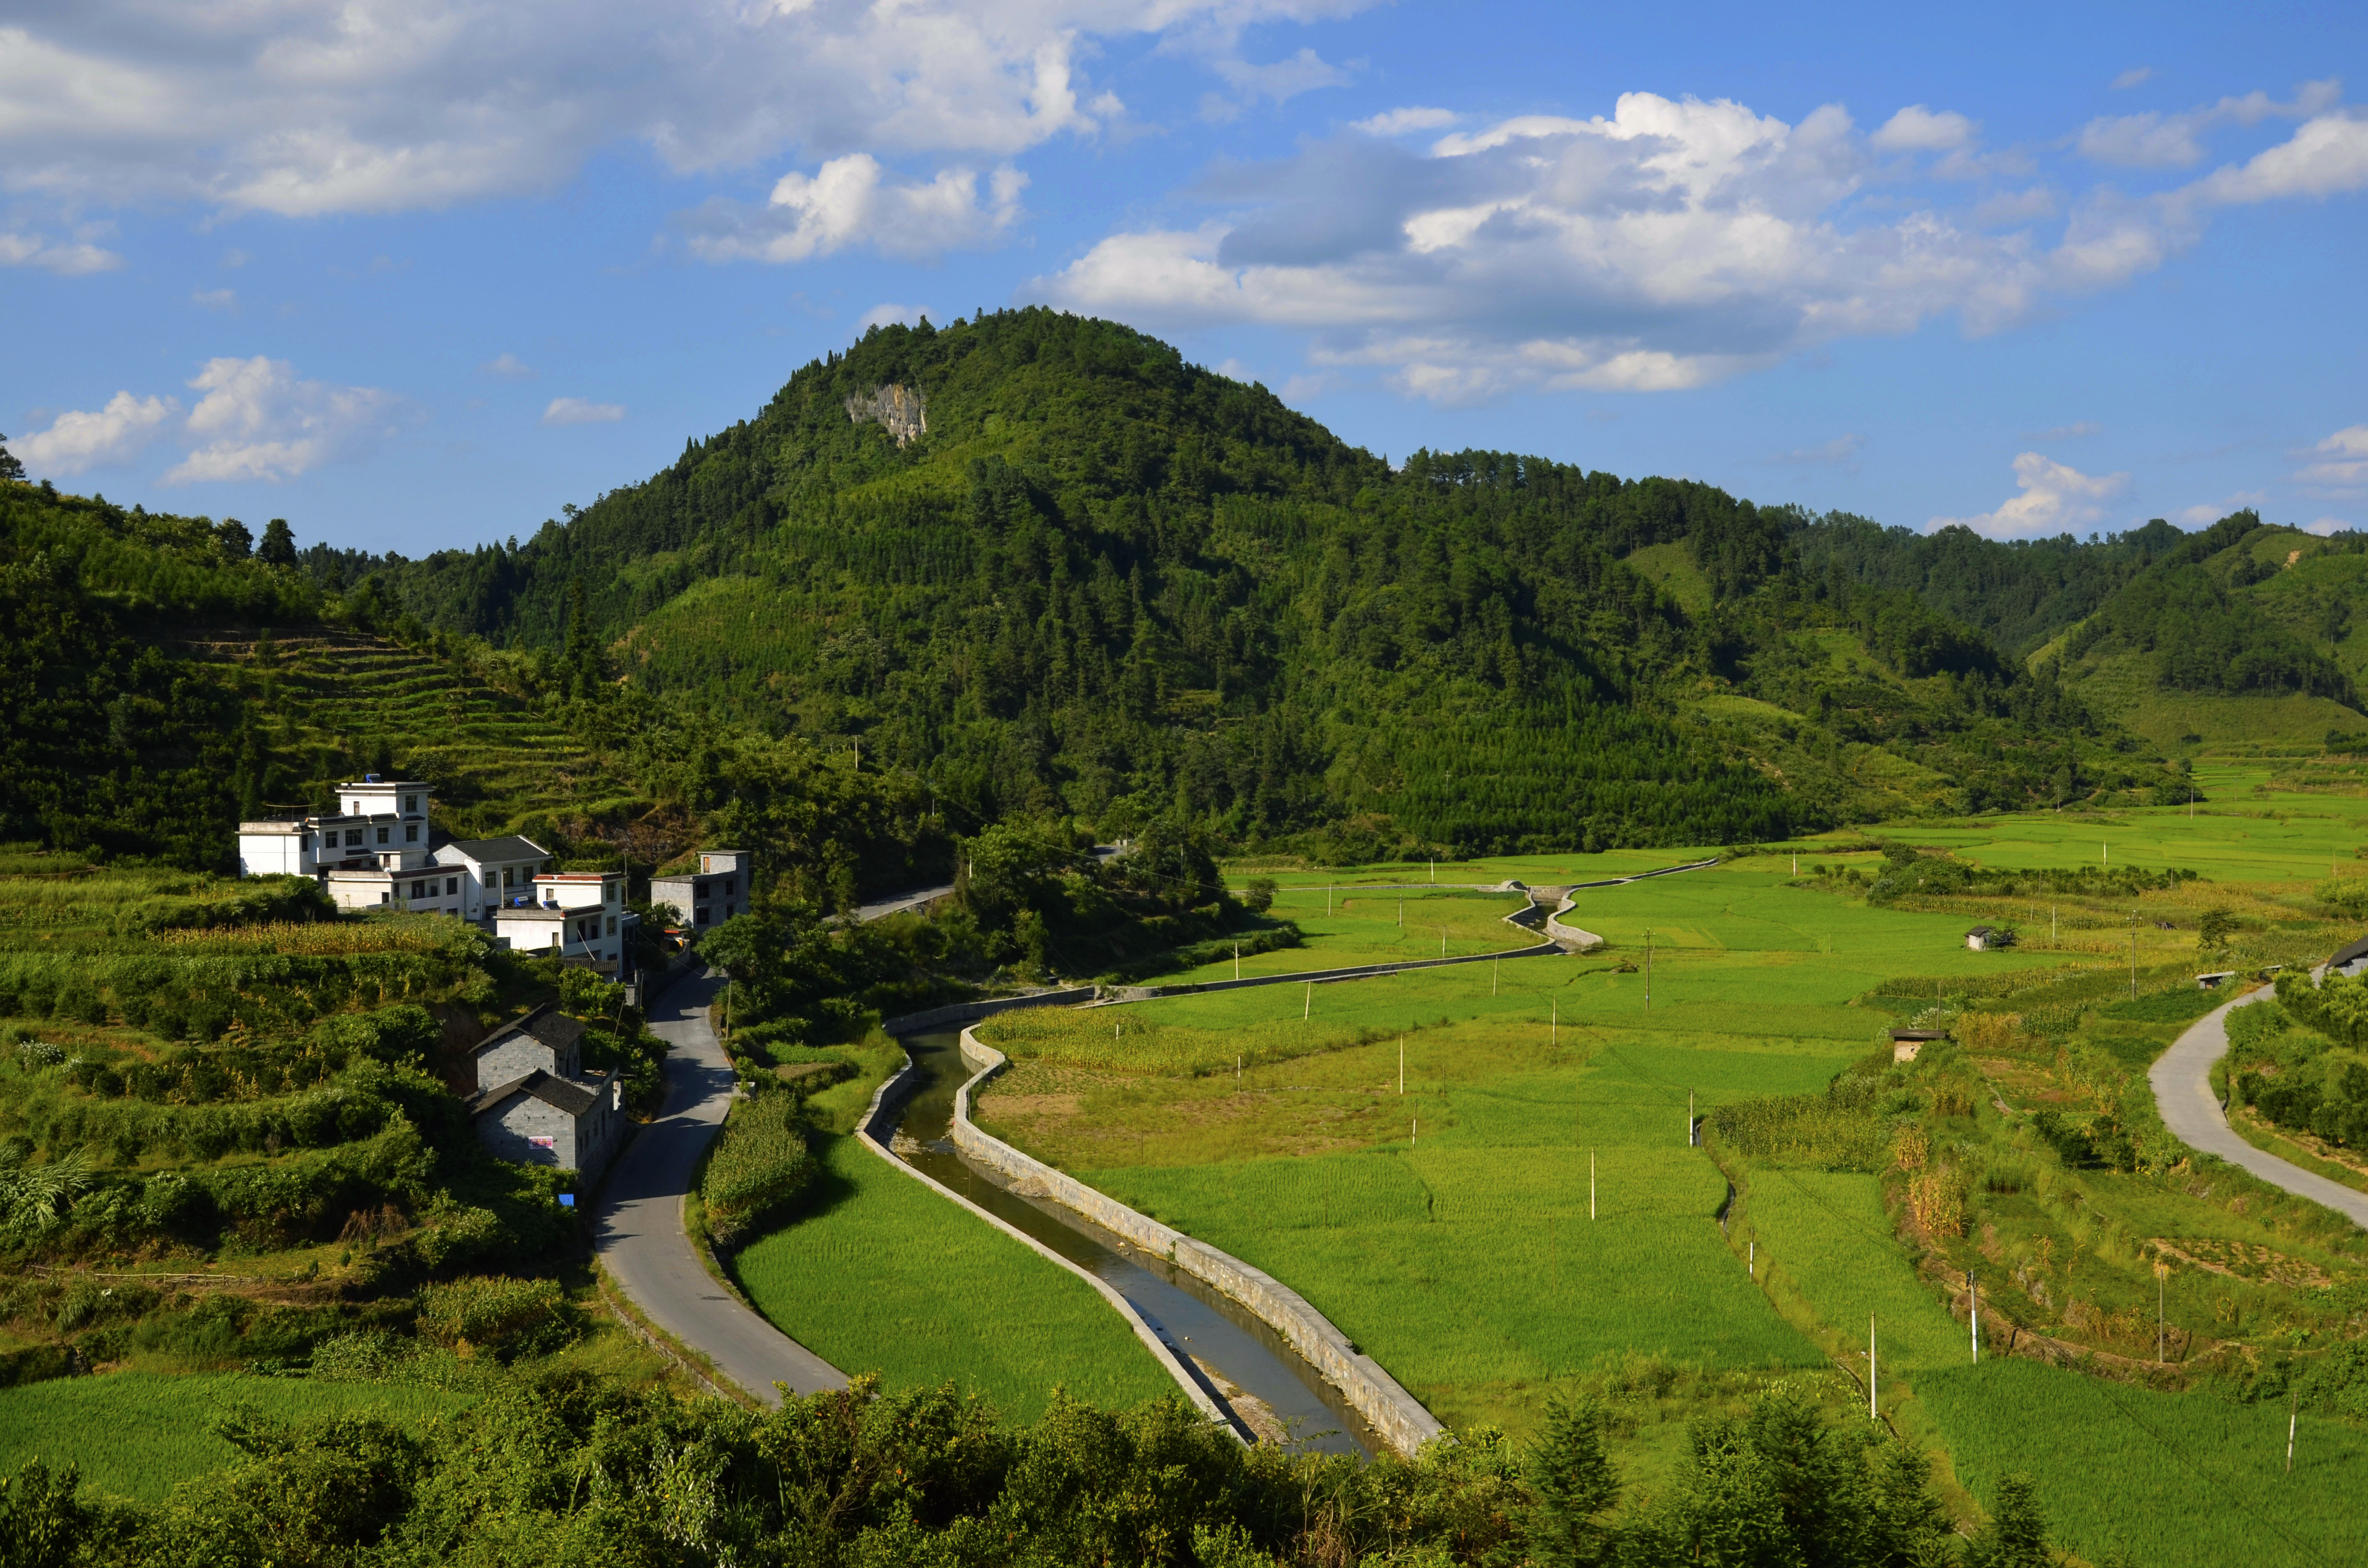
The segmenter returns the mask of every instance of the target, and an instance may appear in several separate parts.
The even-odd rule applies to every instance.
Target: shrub
[[[555,1280],[475,1277],[427,1287],[420,1293],[418,1324],[421,1335],[462,1355],[482,1351],[507,1359],[522,1353],[544,1353],[572,1341],[577,1331],[573,1309]]]
[[[718,1243],[728,1245],[746,1236],[803,1190],[815,1174],[815,1162],[806,1140],[808,1120],[803,1097],[784,1090],[758,1095],[734,1108],[711,1153],[701,1188],[711,1233]]]

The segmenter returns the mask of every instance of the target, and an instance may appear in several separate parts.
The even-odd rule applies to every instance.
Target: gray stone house
[[[749,852],[737,849],[711,849],[699,852],[698,869],[654,879],[651,884],[651,904],[660,908],[672,907],[677,925],[693,930],[722,922],[747,910],[753,865]]]
[[[587,1182],[597,1177],[628,1130],[621,1106],[621,1083],[614,1071],[586,1077],[582,1072],[580,1042],[587,1026],[546,1004],[491,1035],[474,1050],[477,1092],[468,1108],[479,1141],[497,1157],[520,1163],[547,1165],[579,1172]]]

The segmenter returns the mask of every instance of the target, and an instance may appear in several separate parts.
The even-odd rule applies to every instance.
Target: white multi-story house
[[[654,906],[672,906],[678,926],[694,928],[720,923],[749,909],[750,855],[743,849],[712,849],[699,852],[697,871],[655,878],[651,882],[651,902]]]
[[[429,866],[429,789],[423,781],[385,779],[368,774],[362,780],[340,786],[338,809],[291,819],[240,823],[239,854],[242,875],[293,874],[314,876],[341,907],[354,909],[391,906],[435,908],[457,913],[456,888],[424,874]]]
[[[504,907],[519,907],[533,898],[534,877],[553,868],[550,852],[529,839],[516,835],[498,838],[451,841],[432,851],[436,865],[458,871],[464,903],[463,917],[473,921],[489,919]]]
[[[529,901],[522,905],[504,904],[490,912],[495,934],[515,951],[542,954],[586,962],[601,972],[614,973],[621,963],[623,949],[623,872],[544,872],[534,877]]]
[[[339,788],[337,809],[286,820],[242,822],[239,831],[240,869],[245,875],[288,874],[313,876],[341,909],[386,909],[444,914],[484,924],[504,904],[522,904],[533,898],[533,878],[552,867],[551,852],[523,836],[457,841],[431,848],[429,786],[420,781],[387,780],[369,775]]]

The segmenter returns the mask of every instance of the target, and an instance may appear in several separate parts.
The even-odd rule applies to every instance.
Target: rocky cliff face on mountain
[[[888,430],[901,449],[928,433],[927,399],[919,391],[894,383],[875,387],[867,393],[850,393],[844,402],[849,419],[856,424],[874,423]]]

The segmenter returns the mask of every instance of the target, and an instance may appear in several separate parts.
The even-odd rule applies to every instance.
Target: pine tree
[[[24,482],[27,477],[22,462],[6,449],[5,434],[0,434],[0,480]]]
[[[297,554],[291,529],[284,518],[272,518],[266,526],[261,541],[255,552],[256,560],[268,565],[294,567],[297,562]]]
[[[1620,1499],[1620,1483],[1603,1443],[1604,1412],[1591,1398],[1570,1403],[1558,1398],[1549,1402],[1545,1431],[1530,1455],[1530,1480],[1538,1502],[1530,1524],[1528,1542],[1531,1560],[1544,1568],[1589,1568],[1612,1562],[1617,1547],[1616,1532],[1604,1517]]]

